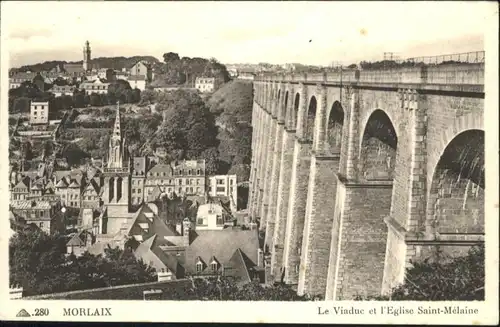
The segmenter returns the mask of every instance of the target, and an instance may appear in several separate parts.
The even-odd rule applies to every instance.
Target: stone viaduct
[[[406,268],[414,261],[439,253],[450,256],[463,254],[473,245],[484,242],[484,63],[431,65],[383,70],[348,70],[315,74],[259,75],[254,82],[252,165],[250,180],[249,212],[265,236],[263,248],[270,282],[283,282],[296,286],[299,294],[322,295],[328,300],[352,299],[357,296],[384,294],[404,280]]]

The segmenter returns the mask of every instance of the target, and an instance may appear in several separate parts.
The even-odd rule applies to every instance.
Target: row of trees
[[[163,54],[164,63],[157,63],[155,66],[155,72],[157,83],[165,85],[179,85],[187,83],[192,84],[195,78],[200,76],[207,77],[215,77],[225,82],[230,80],[229,74],[225,66],[213,58],[208,60],[204,58],[194,57],[195,58],[185,57],[179,57],[178,53],[171,52]]]
[[[112,286],[127,284],[148,282],[156,280],[156,274],[153,269],[142,262],[136,260],[131,250],[106,249],[106,256],[96,256],[86,253],[80,257],[65,254],[67,237],[56,235],[48,235],[35,228],[18,232],[9,242],[9,257],[10,281],[11,285],[22,285],[25,295],[33,295]]]

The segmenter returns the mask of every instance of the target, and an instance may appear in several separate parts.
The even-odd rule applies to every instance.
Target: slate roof
[[[173,176],[173,171],[172,167],[168,164],[158,164],[154,166],[148,171],[148,178],[163,178]],[[159,176],[154,175],[157,173],[160,173]],[[162,175],[163,172],[165,172],[165,176]],[[149,173],[151,173],[151,176],[149,176]]]
[[[257,261],[257,253],[259,245],[257,230],[238,230],[227,229],[223,230],[200,230],[194,232],[193,240],[185,252],[185,261],[184,266],[187,273],[196,274],[196,263],[198,256],[209,265],[211,257],[215,257],[222,265],[231,267],[233,271],[248,270],[247,267],[252,267],[256,265]],[[241,253],[242,259],[233,257],[238,249]]]
[[[92,179],[87,183],[87,184],[84,191],[86,191],[90,189],[93,189],[98,195],[99,193],[99,189],[100,189],[96,182]]]
[[[133,80],[140,81],[144,81],[146,80],[146,76],[144,75],[130,75],[128,78],[129,81],[135,81]]]
[[[82,64],[64,64],[63,69],[64,67],[65,72],[69,74],[77,74],[84,73],[84,70]]]
[[[51,207],[50,203],[49,201],[45,201],[25,200],[13,200],[15,201],[11,201],[11,204],[14,209],[24,210],[27,209],[50,209]]]
[[[68,186],[68,185],[65,178],[60,179],[57,183],[56,186],[57,187],[63,188]]]
[[[26,190],[26,192],[28,192],[26,184],[21,180],[21,181],[14,186],[13,191],[18,188],[25,188]]]
[[[159,237],[158,241],[161,240],[165,240],[165,237],[170,236],[178,236],[179,234],[174,230],[170,228],[156,215],[154,213],[148,205],[143,204],[136,212],[131,223],[127,231],[127,235],[131,236],[136,235],[142,235],[143,239],[149,238],[153,235],[158,235]],[[148,228],[148,231],[146,231],[138,224],[147,224]],[[147,217],[151,217],[151,220]]]
[[[138,259],[142,259],[144,263],[148,264],[154,268],[158,271],[167,268],[171,270],[176,277],[179,275],[180,270],[183,270],[176,258],[173,256],[163,252],[155,243],[155,241],[158,237],[157,235],[153,235],[144,242],[140,244],[134,252],[135,257]]]
[[[66,246],[85,246],[86,244],[86,238],[90,236],[87,231],[83,230],[74,235],[66,244]]]

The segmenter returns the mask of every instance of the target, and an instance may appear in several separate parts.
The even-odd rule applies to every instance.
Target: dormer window
[[[206,265],[201,258],[202,257],[197,257],[196,266],[196,272],[199,273],[203,271]]]
[[[212,271],[215,271],[213,272],[217,271],[218,267],[218,263],[214,261],[211,263],[211,267]]]

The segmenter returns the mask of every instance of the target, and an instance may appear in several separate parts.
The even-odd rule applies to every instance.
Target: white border
[[[255,322],[278,323],[368,323],[457,324],[498,324],[498,318],[498,198],[498,93],[498,6],[491,2],[491,16],[484,18],[486,61],[485,82],[485,96],[486,164],[486,183],[485,210],[486,216],[485,227],[488,232],[486,239],[486,302],[353,302],[341,301],[336,303],[330,302],[251,302],[147,301],[48,301],[8,300],[8,238],[9,224],[6,218],[8,207],[8,190],[7,185],[8,159],[0,161],[0,175],[3,181],[0,185],[0,206],[4,212],[4,218],[0,220],[0,280],[0,320],[43,320],[43,317],[15,318],[18,311],[23,308],[31,312],[36,308],[49,308],[51,314],[44,319],[55,321],[102,321],[187,322]],[[0,123],[2,138],[0,145],[0,153],[4,159],[8,157],[8,98],[8,41],[5,36],[8,29],[5,20],[1,19],[1,99]],[[479,315],[380,315],[380,307],[385,305],[417,309],[418,306],[437,308],[446,305],[458,305],[463,308],[478,308]],[[87,307],[92,308],[111,307],[113,317],[63,317],[63,309],[76,307]],[[331,308],[335,305],[363,309],[366,314],[350,315],[318,315],[318,307]],[[6,6],[12,14],[13,3],[2,2],[2,18],[6,15]],[[370,314],[369,309],[377,308],[378,314]],[[460,24],[460,22],[445,22],[449,24]],[[47,3],[47,10],[51,10],[51,6]]]

